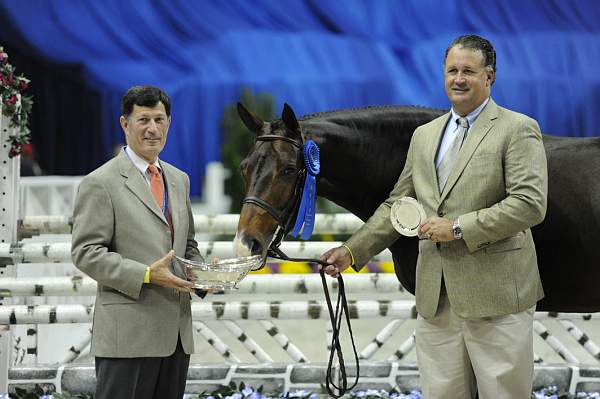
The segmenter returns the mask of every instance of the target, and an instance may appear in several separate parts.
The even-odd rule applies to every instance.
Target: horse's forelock
[[[285,131],[287,130],[286,126],[281,119],[275,119],[270,122],[270,126],[271,134],[277,134],[284,135]]]
[[[298,140],[298,136],[289,132],[288,128],[285,124],[282,119],[272,119],[268,124],[268,129],[266,129],[264,134],[274,135],[286,137],[290,138],[297,141]]]

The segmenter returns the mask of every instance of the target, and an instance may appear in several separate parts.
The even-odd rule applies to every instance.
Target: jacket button
[[[440,211],[439,210],[438,215],[439,217],[443,217],[445,214],[444,212]]]
[[[436,242],[436,247],[438,250],[442,247],[441,246],[440,242]]]

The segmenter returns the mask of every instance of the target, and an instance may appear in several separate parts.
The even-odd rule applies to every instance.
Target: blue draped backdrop
[[[106,159],[123,136],[118,123],[120,96],[133,84],[153,84],[164,88],[173,97],[172,124],[168,143],[161,157],[190,173],[193,195],[199,195],[206,162],[220,160],[220,125],[224,107],[236,101],[243,87],[273,94],[279,111],[284,101],[292,105],[297,115],[342,108],[381,104],[410,104],[446,108],[450,107],[443,91],[442,69],[444,50],[451,40],[462,33],[476,33],[489,38],[497,49],[497,80],[492,93],[497,103],[536,118],[545,133],[570,136],[600,135],[600,76],[596,69],[600,63],[600,3],[592,0],[506,0],[502,1],[364,0],[329,1],[321,0],[151,0],[79,0],[1,0],[0,43],[22,48],[53,65],[78,66],[78,75],[98,96],[96,115],[101,115],[101,138],[96,138]],[[84,131],[71,134],[85,135]]]

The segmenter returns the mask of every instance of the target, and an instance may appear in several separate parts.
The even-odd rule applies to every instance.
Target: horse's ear
[[[298,139],[302,142],[302,139],[300,131],[300,127],[294,112],[290,106],[285,102],[284,105],[281,117],[288,130],[296,136],[292,138]]]
[[[237,108],[238,114],[246,127],[251,131],[259,135],[264,124],[263,120],[249,111],[238,101]]]

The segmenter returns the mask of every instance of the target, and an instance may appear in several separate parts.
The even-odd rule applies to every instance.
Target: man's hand
[[[329,250],[322,254],[319,259],[330,264],[330,265],[324,267],[324,268],[325,273],[333,277],[337,277],[340,273],[350,266],[352,262],[351,256],[348,250],[345,247],[341,246]],[[321,265],[319,269],[323,268]]]
[[[419,237],[429,239],[434,242],[445,242],[454,240],[454,235],[452,229],[453,221],[449,219],[437,217],[430,217],[425,220],[420,226],[418,234],[419,234]]]
[[[193,292],[193,283],[182,279],[173,274],[169,268],[175,251],[171,250],[167,255],[150,265],[150,283],[169,288],[173,288],[183,292]]]

